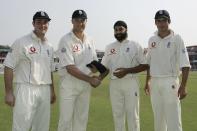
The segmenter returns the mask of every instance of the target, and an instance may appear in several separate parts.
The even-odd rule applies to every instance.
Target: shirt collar
[[[162,38],[158,35],[158,31],[157,30],[154,34],[161,39],[167,39],[173,36],[174,36],[174,31],[170,29],[170,34],[167,36],[163,38]]]
[[[118,40],[116,41],[118,44],[122,44],[130,42],[128,41],[130,40],[126,39],[124,40],[121,42],[119,42]]]
[[[46,37],[44,39],[46,40],[43,41],[38,37],[36,35],[33,30],[31,33],[32,34],[30,34],[33,39],[37,41],[42,41],[44,43],[48,41]]]
[[[77,41],[82,42],[73,32],[74,31],[71,31],[71,35],[73,39]],[[84,43],[86,41],[87,37],[87,36],[84,32]]]

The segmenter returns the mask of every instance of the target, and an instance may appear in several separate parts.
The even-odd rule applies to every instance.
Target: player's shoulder
[[[23,36],[16,39],[11,46],[13,48],[19,48],[26,45],[28,43],[29,43],[31,36],[30,38],[30,34],[25,34],[27,35],[23,35]]]
[[[116,48],[115,47],[117,46],[117,42],[115,41],[113,42],[112,42],[106,45],[106,49]]]
[[[69,33],[68,33],[64,35],[60,38],[59,45],[63,46],[64,45],[65,46],[69,44],[70,42],[71,44],[73,40],[72,39],[72,35],[70,31]]]
[[[139,43],[139,42],[133,40],[129,40],[128,45],[133,48],[140,48],[141,46]]]

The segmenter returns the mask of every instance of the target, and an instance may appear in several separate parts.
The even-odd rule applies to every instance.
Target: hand
[[[146,95],[150,95],[150,83],[149,82],[145,84],[144,90]]]
[[[186,91],[184,86],[180,86],[178,92],[178,96],[180,100],[185,98],[187,95],[187,91]]]
[[[119,78],[123,78],[126,74],[127,76],[127,72],[126,68],[117,68],[113,73],[113,75]]]
[[[15,95],[14,97],[13,92],[8,92],[10,93],[6,93],[5,98],[5,103],[10,106],[13,107],[15,103]]]
[[[99,77],[97,76],[92,76],[90,82],[89,82],[92,87],[96,87],[100,85],[101,83],[101,81]]]
[[[51,98],[50,103],[53,104],[55,103],[56,99],[55,91],[53,90],[51,90]]]

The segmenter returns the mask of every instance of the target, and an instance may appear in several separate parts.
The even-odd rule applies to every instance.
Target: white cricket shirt
[[[86,74],[89,74],[91,71],[85,66],[88,64],[92,61],[95,60],[97,60],[97,57],[95,48],[93,40],[89,38],[85,33],[84,37],[84,41],[83,42],[75,36],[75,35],[72,31],[62,37],[59,44],[58,51],[58,56],[60,61],[59,66],[59,72],[60,76],[68,75],[68,74],[65,68],[68,65],[74,65],[81,71]]]
[[[8,53],[6,58],[4,62],[4,66],[6,66],[14,70],[14,82],[19,83],[28,83],[37,85],[46,84],[51,84],[51,74],[53,67],[53,49],[49,44],[47,40],[43,43],[32,31],[32,33],[25,36],[19,39],[14,42],[11,48],[12,50]]]
[[[129,68],[137,66],[140,64],[146,64],[145,56],[144,55],[144,51],[142,47],[137,43],[133,41],[125,40],[121,43],[117,41],[112,43],[107,46],[106,47],[104,56],[102,60],[102,64],[104,64],[109,70],[110,68],[111,79],[117,79],[115,78],[117,77],[113,76],[113,72],[118,68]],[[124,77],[127,77],[132,76],[132,74],[126,74],[128,75]]]
[[[179,34],[174,34],[174,33],[171,29],[171,33],[167,36],[164,38],[162,38],[158,36],[158,32],[156,32],[154,36],[152,36],[149,40],[149,47],[147,57],[148,64],[150,65],[150,75],[153,77],[168,77],[172,76],[175,77],[179,76],[180,72],[180,69],[183,67],[190,67],[190,64],[188,56],[187,50],[182,39]]]

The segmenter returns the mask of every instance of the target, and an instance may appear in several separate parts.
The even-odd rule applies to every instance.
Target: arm
[[[130,73],[138,73],[144,71],[148,69],[148,65],[146,64],[141,64],[135,67],[129,68],[117,68],[115,72],[114,71],[113,75],[119,78],[121,78]]]
[[[150,95],[150,82],[151,78],[150,73],[150,69],[148,67],[147,71],[146,80],[144,90],[146,94],[146,95]]]
[[[5,103],[8,105],[13,107],[15,103],[15,98],[13,92],[13,85],[12,87],[13,79],[13,69],[9,68],[10,67],[5,66],[4,71],[4,76],[5,90]]]
[[[186,97],[187,96],[186,85],[188,78],[190,68],[188,67],[183,67],[182,70],[182,80],[178,91],[178,95],[180,99],[182,99]]]
[[[87,82],[91,84],[90,85],[94,86],[92,87],[98,87],[96,86],[100,85],[100,80],[98,78],[92,77],[89,76],[80,71],[75,65],[67,65],[66,68],[68,73],[75,77],[79,79]]]
[[[51,73],[51,78],[52,82],[50,86],[51,92],[51,104],[55,103],[56,99],[55,90],[54,91],[54,86],[53,73]]]

